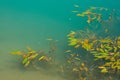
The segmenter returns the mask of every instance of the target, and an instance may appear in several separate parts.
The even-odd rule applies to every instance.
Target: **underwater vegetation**
[[[75,15],[82,17],[88,16],[87,23],[90,24],[92,23],[90,22],[98,21],[99,23],[97,27],[99,27],[97,31],[100,33],[96,32],[95,33],[96,27],[93,27],[97,24],[93,24],[92,30],[91,27],[88,27],[85,29],[77,31],[72,31],[67,35],[68,39],[68,46],[73,47],[74,49],[82,51],[82,50],[86,50],[87,51],[82,53],[85,54],[87,53],[93,56],[94,60],[94,67],[95,65],[94,71],[98,73],[100,74],[98,75],[106,74],[108,78],[108,79],[103,78],[106,80],[114,80],[114,79],[118,80],[120,77],[119,78],[120,72],[120,38],[119,34],[114,35],[115,30],[112,28],[114,28],[118,27],[114,24],[117,24],[113,22],[117,21],[119,25],[120,21],[116,19],[114,14],[111,14],[108,19],[109,20],[104,20],[102,17],[104,16],[100,13],[93,12],[94,10],[98,10],[102,11],[103,10],[108,11],[108,9],[106,8],[94,7],[90,7],[90,8],[81,13],[78,11],[71,11],[78,14]],[[88,77],[86,76],[85,80],[91,80],[91,78],[90,76]],[[103,24],[109,24],[113,23],[112,24],[111,26],[107,26]],[[96,16],[96,14],[100,14],[101,16]],[[79,8],[79,6],[74,6],[77,8]],[[88,67],[88,72],[90,72],[90,70]],[[95,77],[93,80],[97,80]],[[79,80],[83,80],[85,79],[81,79]],[[112,11],[112,12],[116,13],[113,11]],[[99,19],[97,18],[99,17]],[[84,57],[83,55],[82,57]],[[83,61],[85,61],[84,59]],[[88,62],[87,64],[89,64]],[[70,54],[70,51],[69,52]],[[114,78],[115,77],[117,78]]]
[[[65,51],[62,52],[65,53],[65,57],[64,55],[65,61],[61,64],[57,62],[56,61],[53,55],[53,53],[56,54],[57,45],[58,41],[53,41],[53,39],[52,38],[48,38],[50,48],[49,51],[42,50],[38,51],[31,49],[28,45],[27,50],[28,51],[14,51],[13,50],[12,55],[16,55],[20,57],[21,58],[20,61],[22,66],[24,66],[24,68],[28,68],[31,66],[36,69],[39,70],[39,68],[44,67],[44,69],[47,69],[49,67],[50,69],[57,68],[56,71],[57,75],[58,74],[66,80],[119,80],[120,78],[120,35],[115,36],[114,34],[114,31],[110,31],[111,29],[116,26],[106,26],[104,29],[103,24],[103,23],[110,24],[111,22],[111,20],[116,20],[116,18],[112,18],[114,17],[113,15],[115,14],[110,15],[106,22],[106,20],[103,19],[103,17],[102,11],[109,11],[109,9],[101,7],[91,7],[86,10],[82,12],[81,12],[78,10],[71,11],[75,13],[76,13],[77,16],[82,17],[87,17],[87,23],[90,24],[93,22],[99,22],[99,31],[95,32],[94,30],[96,30],[96,26],[94,27],[93,25],[92,30],[89,26],[82,30],[76,31],[72,31],[67,35],[68,41],[68,45],[66,45],[68,49]],[[74,8],[75,6],[77,10],[80,6],[78,5],[74,5]],[[110,19],[109,19],[111,15],[113,17]],[[87,57],[84,56],[88,55],[87,56]],[[90,57],[91,55],[92,57],[92,58]]]
[[[91,7],[90,7],[84,11],[80,12],[82,11],[78,10],[82,8],[78,5],[74,5],[74,7],[77,9],[72,11],[74,13],[76,13],[76,16],[81,17],[87,17],[86,23],[87,22],[89,25],[91,22],[98,21],[98,22],[102,21],[104,16],[102,12],[105,12],[103,11],[107,12],[110,10],[108,8],[100,7],[93,7],[95,6]],[[110,18],[109,16],[108,19]]]
[[[83,37],[83,38],[80,36],[77,35],[83,35],[79,33],[82,31],[79,32],[78,33],[76,32],[72,32],[69,34],[68,35],[69,44],[67,45],[72,46],[75,48],[77,48],[81,47],[92,54],[94,56],[95,60],[99,60],[105,63],[102,63],[104,64],[98,67],[99,68],[100,68],[102,73],[106,73],[111,72],[113,73],[120,72],[120,36],[116,37],[114,40],[108,37],[106,38],[102,38],[104,39],[96,38],[95,35],[93,39],[91,35],[91,38],[87,37]],[[84,33],[83,34],[84,36]]]
[[[31,66],[35,68],[35,69],[39,69],[39,67],[37,67],[36,63],[41,63],[42,62],[46,64],[47,63],[48,64],[52,64],[53,61],[51,57],[47,56],[46,55],[44,50],[38,51],[32,50],[28,45],[27,50],[28,51],[14,51],[10,54],[17,55],[20,57],[21,57],[21,62],[24,67],[27,68]]]
[[[63,68],[63,70],[65,74],[69,74],[69,78],[71,78],[69,80],[77,79],[80,80],[87,80],[89,73],[90,75],[90,70],[86,64],[82,61],[81,62],[80,55],[79,54],[72,52],[68,52],[68,54],[66,56],[66,63]],[[73,78],[70,76],[75,76]],[[68,75],[66,78],[67,80]]]

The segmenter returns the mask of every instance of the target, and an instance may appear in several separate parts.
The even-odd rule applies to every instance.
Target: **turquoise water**
[[[65,0],[0,0],[0,79],[3,80],[41,80],[40,78],[44,78],[42,80],[49,80],[47,79],[54,80],[62,80],[59,76],[57,77],[51,76],[47,74],[48,76],[48,78],[46,78],[46,73],[41,74],[42,73],[38,72],[20,72],[18,68],[16,67],[15,62],[16,62],[10,54],[11,51],[16,50],[22,50],[26,48],[26,46],[29,46],[36,50],[41,49],[45,49],[47,50],[49,48],[47,39],[50,38],[52,38],[59,41],[58,42],[59,50],[57,56],[59,60],[60,57],[61,59],[63,54],[59,54],[62,53],[63,53],[67,45],[66,40],[67,40],[66,35],[71,31],[83,29],[87,24],[79,18],[74,15],[71,11],[75,9],[73,5],[77,4],[84,9],[85,9],[91,6],[106,7],[106,8],[119,10],[120,5],[120,1],[118,0],[113,1],[113,0]],[[40,77],[39,74],[40,74],[42,75]],[[33,77],[30,76],[32,75]]]

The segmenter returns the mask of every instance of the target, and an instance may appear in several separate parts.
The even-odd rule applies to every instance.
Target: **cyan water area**
[[[10,53],[15,50],[25,50],[26,46],[30,46],[32,49],[39,50],[43,49],[44,50],[48,50],[49,48],[49,43],[47,39],[51,38],[55,40],[59,40],[57,45],[59,48],[57,52],[59,53],[55,55],[57,59],[62,59],[62,55],[64,55],[64,52],[67,47],[67,34],[71,31],[75,31],[83,29],[88,25],[85,21],[75,15],[75,14],[71,11],[77,9],[73,6],[78,5],[79,5],[81,9],[81,11],[86,9],[92,6],[99,7],[104,7],[112,10],[113,9],[120,10],[120,0],[0,0],[0,80],[66,80],[57,75],[55,76],[50,74],[38,71],[21,71],[16,63],[20,61],[16,61],[15,56],[11,55]],[[118,17],[119,19],[120,21],[120,17]]]

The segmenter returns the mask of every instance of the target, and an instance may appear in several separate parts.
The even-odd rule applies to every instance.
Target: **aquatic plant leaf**
[[[71,64],[72,62],[69,60],[67,60],[67,63]]]
[[[103,65],[106,66],[111,66],[112,62],[107,62]]]
[[[120,41],[117,41],[117,45],[120,46]]]
[[[76,60],[80,60],[80,58],[75,57],[74,59]]]
[[[27,61],[24,66],[25,67],[27,67],[30,63],[30,61]]]
[[[29,51],[28,54],[35,54],[37,52],[35,51],[31,50],[33,51]]]
[[[117,47],[114,47],[114,52],[118,51],[117,50]]]
[[[28,60],[28,58],[24,58],[22,62],[24,65]]]
[[[99,23],[102,19],[102,14],[98,14],[97,21],[99,21]]]
[[[113,57],[109,59],[112,61],[115,61],[115,58]]]
[[[69,44],[69,46],[73,46],[77,44],[78,40],[74,38],[72,39],[71,40]]]
[[[87,80],[87,79],[82,77],[78,80]]]
[[[39,54],[34,54],[29,57],[31,59],[35,59],[38,55]]]
[[[106,53],[110,52],[106,49],[104,49],[105,53]]]
[[[105,68],[104,67],[101,71],[101,73],[107,73],[109,71]]]
[[[104,45],[102,44],[99,46],[102,48],[104,48]]]
[[[67,50],[64,52],[68,53],[73,52],[71,50]]]
[[[98,68],[102,69],[106,68],[104,66],[99,66]]]
[[[100,50],[99,48],[100,52],[104,53],[104,51],[101,47]]]
[[[78,13],[78,14],[75,15],[77,16],[84,17],[86,15],[82,14]]]
[[[73,68],[72,71],[74,72],[79,71],[77,68]]]
[[[17,55],[22,55],[22,52],[20,51],[15,51],[10,54]]]
[[[80,46],[80,44],[79,44],[75,46],[75,48],[79,48]]]
[[[71,31],[71,33],[67,35],[68,37],[73,38],[75,37],[76,33],[77,32]]]
[[[90,15],[86,16],[88,17],[87,22],[89,25],[92,21],[92,17],[91,19]]]
[[[37,60],[43,60],[45,57],[46,56],[42,56]]]

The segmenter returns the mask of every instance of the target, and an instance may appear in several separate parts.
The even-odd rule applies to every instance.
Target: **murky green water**
[[[55,55],[56,59],[59,61],[64,58],[64,53],[67,48],[67,40],[66,36],[70,31],[74,31],[79,30],[85,28],[83,27],[88,25],[83,21],[79,18],[74,15],[71,11],[75,9],[74,6],[76,4],[80,5],[81,8],[85,9],[91,6],[106,7],[110,9],[115,9],[119,11],[120,4],[119,6],[120,1],[118,0],[115,1],[111,0],[106,1],[98,0],[51,0],[23,0],[1,0],[0,3],[0,80],[64,80],[62,77],[54,73],[53,74],[45,72],[46,71],[26,70],[21,70],[21,68],[19,68],[19,62],[16,58],[16,57],[10,54],[12,51],[17,50],[25,50],[26,46],[30,46],[32,48],[36,50],[44,50],[48,51],[49,47],[49,42],[46,40],[49,38],[53,38],[54,40],[58,40],[57,49],[58,47],[57,52]]]

